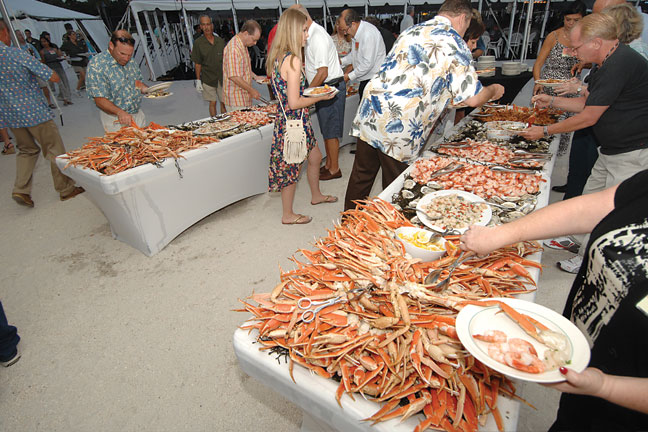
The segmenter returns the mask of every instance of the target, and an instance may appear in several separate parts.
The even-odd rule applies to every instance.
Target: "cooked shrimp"
[[[502,343],[507,341],[507,335],[503,332],[499,330],[489,330],[482,334],[474,334],[473,337],[480,340],[491,343]]]

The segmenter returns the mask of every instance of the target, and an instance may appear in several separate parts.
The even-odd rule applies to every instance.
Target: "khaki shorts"
[[[72,66],[72,67],[75,72],[80,74],[82,72],[86,69],[85,67],[77,66]]]
[[[203,83],[203,90],[202,94],[204,100],[211,101],[219,101],[219,102],[223,100],[222,86],[220,83],[217,87],[213,87]]]

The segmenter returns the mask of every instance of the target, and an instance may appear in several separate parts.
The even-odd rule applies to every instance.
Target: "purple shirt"
[[[8,127],[12,128],[31,127],[51,120],[52,116],[42,92],[35,78],[37,76],[46,81],[52,76],[53,71],[28,53],[21,49],[7,46],[0,41],[0,128]]]

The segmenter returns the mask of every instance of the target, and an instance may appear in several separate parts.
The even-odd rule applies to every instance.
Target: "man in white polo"
[[[339,62],[336,47],[332,38],[323,27],[313,21],[303,5],[297,4],[290,7],[300,11],[307,17],[308,37],[305,49],[305,72],[310,87],[317,87],[325,84],[338,89],[337,95],[332,99],[316,103],[316,110],[321,132],[325,140],[326,158],[325,165],[320,168],[320,180],[329,180],[342,177],[338,162],[339,140],[343,134],[346,93],[346,85],[343,72]]]
[[[344,81],[359,81],[359,94],[362,99],[363,91],[367,84],[378,72],[386,56],[385,45],[380,32],[374,25],[362,20],[360,15],[354,9],[346,9],[341,12],[339,28],[345,33],[352,36],[352,52],[342,59],[342,66],[345,70]]]

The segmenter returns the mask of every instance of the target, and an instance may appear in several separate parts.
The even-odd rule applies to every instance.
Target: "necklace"
[[[619,45],[619,42],[618,39],[614,46],[610,49],[601,63],[601,66],[608,58],[615,50]]]

